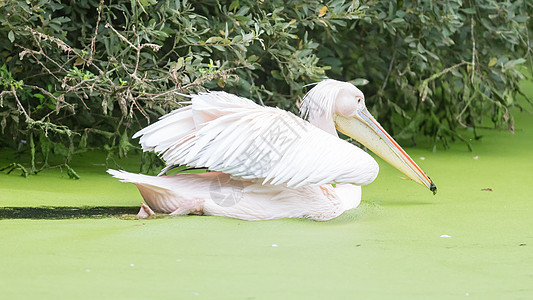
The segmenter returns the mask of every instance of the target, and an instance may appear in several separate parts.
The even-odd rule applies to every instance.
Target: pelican
[[[231,217],[246,220],[262,220],[284,218],[307,218],[321,221],[335,218],[347,210],[357,207],[361,200],[361,186],[369,184],[377,177],[379,168],[373,157],[363,150],[338,137],[337,130],[359,142],[414,181],[436,193],[436,186],[415,162],[383,128],[367,110],[363,93],[350,83],[329,79],[317,83],[303,98],[300,110],[301,118],[291,113],[278,108],[261,106],[250,100],[220,91],[207,92],[189,96],[188,105],[173,111],[136,133],[133,138],[139,137],[143,151],[153,151],[160,155],[167,165],[158,176],[150,176],[109,169],[108,173],[124,182],[134,183],[144,199],[138,217],[148,217],[156,212],[174,215],[194,214]],[[209,172],[197,174],[183,173],[167,176],[161,176],[174,167],[184,165],[193,168],[206,168]]]

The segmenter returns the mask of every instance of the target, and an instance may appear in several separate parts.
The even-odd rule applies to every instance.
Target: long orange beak
[[[350,118],[343,117],[339,115],[334,115],[334,119],[337,129],[343,133],[353,138],[364,145],[376,154],[414,181],[425,186],[435,194],[437,189],[435,185],[432,181],[402,148],[383,128],[368,111],[365,107]]]

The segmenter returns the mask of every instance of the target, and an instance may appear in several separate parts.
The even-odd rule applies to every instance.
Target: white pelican
[[[378,175],[378,164],[368,153],[338,137],[336,129],[361,143],[413,180],[436,192],[436,187],[430,179],[421,169],[366,110],[363,92],[349,83],[326,79],[313,87],[303,99],[301,114],[308,122],[289,112],[277,108],[261,106],[247,99],[223,92],[209,92],[191,96],[190,104],[165,115],[157,122],[136,133],[133,137],[139,137],[143,151],[155,151],[164,159],[167,165],[160,175],[177,165],[184,165],[196,168],[205,168],[213,172],[197,174],[184,173],[168,176],[150,176],[113,170],[107,171],[121,181],[135,183],[146,203],[142,205],[138,217],[145,217],[157,212],[176,215],[193,214],[224,216],[248,220],[261,220],[281,218],[308,218],[316,220],[329,220],[359,205],[361,198],[361,186],[371,183]]]

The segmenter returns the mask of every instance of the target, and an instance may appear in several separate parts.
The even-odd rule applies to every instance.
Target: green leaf
[[[370,82],[366,79],[362,78],[359,78],[355,79],[351,81],[350,82],[356,86],[363,86],[368,84]]]
[[[224,38],[217,36],[213,36],[215,37],[211,37],[207,39],[205,43],[207,44],[211,44],[215,43],[220,42],[223,40],[224,40]]]
[[[8,36],[9,41],[12,43],[15,41],[15,36],[13,31],[9,31]]]
[[[237,0],[233,0],[235,1],[232,1],[229,7],[230,12],[231,11],[232,11],[233,9],[234,13],[239,6],[239,1]]]
[[[54,21],[61,23],[66,23],[70,21],[71,21],[71,19],[67,17],[63,16],[62,17],[54,18]]]
[[[175,64],[175,69],[177,70],[181,70],[179,69],[183,68],[184,64],[184,57],[179,57]]]
[[[467,14],[471,15],[476,14],[476,10],[473,8],[464,8],[460,10],[465,13],[466,14]]]
[[[522,58],[518,58],[520,59],[511,60],[506,63],[505,63],[504,67],[507,68],[512,68],[516,66],[517,65],[522,64],[526,62],[526,59]]]
[[[152,5],[157,4],[157,0],[139,0],[140,3],[144,6],[148,6]]]
[[[391,23],[403,23],[406,21],[402,18],[393,18],[395,19],[391,20]]]
[[[35,93],[34,95],[33,93],[33,97],[37,98],[38,99],[42,100],[46,97],[45,96],[39,93]]]

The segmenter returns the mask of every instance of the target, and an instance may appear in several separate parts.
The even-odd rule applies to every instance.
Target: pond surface
[[[133,185],[121,183],[106,174],[102,155],[93,153],[80,155],[74,167],[82,179],[70,180],[57,169],[24,179],[16,174],[0,174],[0,287],[4,299],[157,298],[263,299],[282,298],[418,299],[454,298],[495,299],[532,299],[533,293],[533,114],[516,112],[516,132],[481,130],[482,141],[473,141],[474,152],[469,152],[465,145],[457,143],[450,150],[433,152],[425,148],[406,149],[435,182],[439,189],[436,196],[414,183],[403,179],[401,174],[380,160],[381,171],[377,180],[363,189],[363,203],[358,209],[349,211],[333,221],[283,220],[248,222],[226,218],[189,216],[139,220],[119,216],[135,213],[142,199]],[[136,156],[119,163],[128,171],[138,172]],[[8,162],[10,154],[4,150],[0,165]]]

